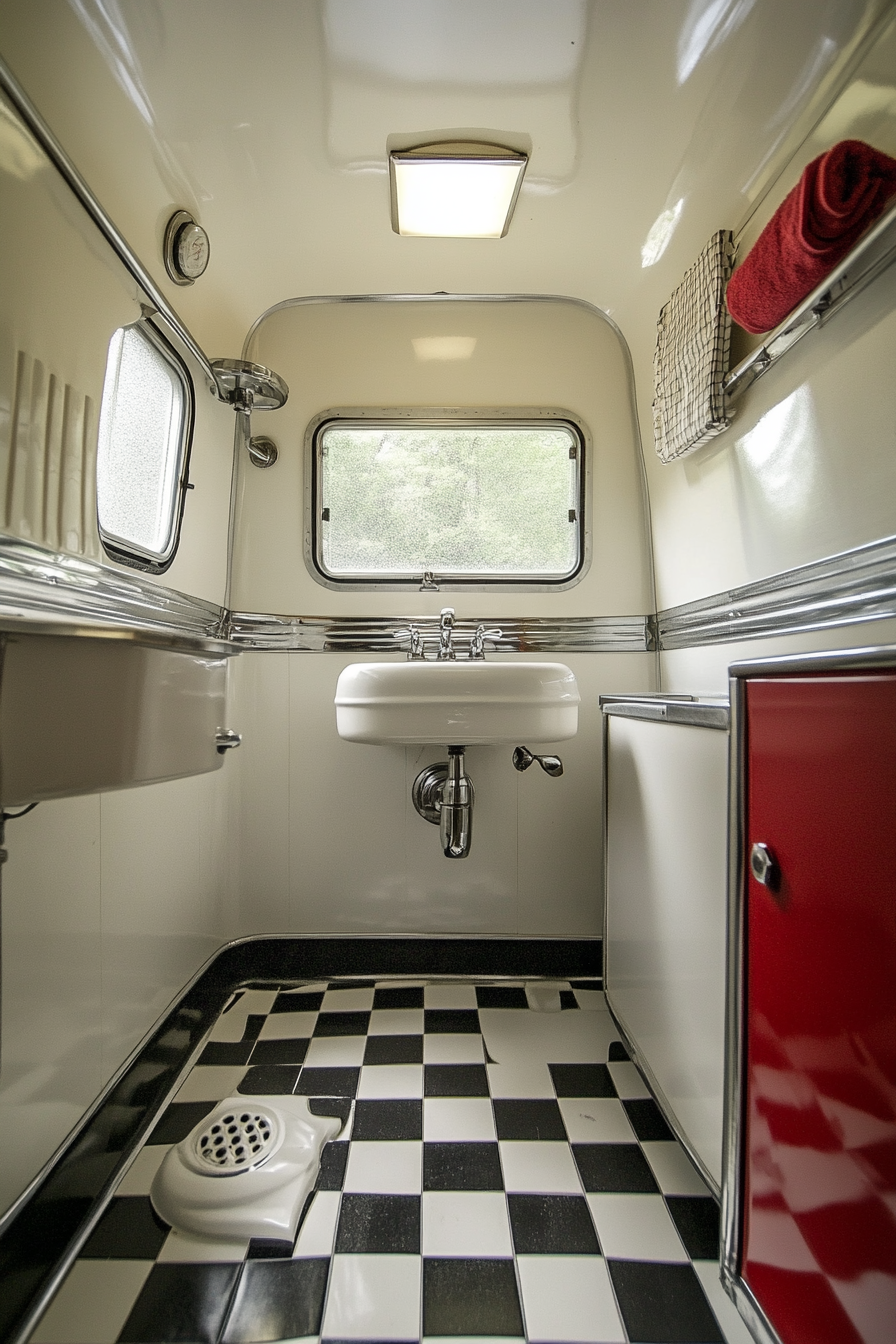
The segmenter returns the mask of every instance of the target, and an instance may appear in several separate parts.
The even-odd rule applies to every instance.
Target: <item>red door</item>
[[[890,1344],[896,1341],[896,674],[756,678],[747,682],[747,1111],[742,1274],[785,1344]],[[751,847],[765,843],[775,863],[767,886],[750,873]]]

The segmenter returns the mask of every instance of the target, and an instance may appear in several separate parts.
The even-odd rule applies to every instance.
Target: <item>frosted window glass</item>
[[[97,494],[99,529],[102,539],[140,556],[161,562],[169,559],[175,544],[179,483],[185,448],[186,398],[185,383],[173,363],[138,326],[116,330],[110,342],[100,416],[97,465]]]
[[[572,428],[563,424],[376,425],[342,422],[328,425],[320,435],[319,554],[322,569],[331,576],[418,576],[429,570],[440,576],[540,576],[555,580],[575,573],[580,561],[579,440]]]

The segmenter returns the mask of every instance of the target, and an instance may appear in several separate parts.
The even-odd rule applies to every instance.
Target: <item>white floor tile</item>
[[[546,1063],[521,1061],[487,1066],[491,1096],[495,1098],[554,1098],[555,1094],[552,1080]]]
[[[582,1099],[560,1098],[559,1105],[570,1142],[636,1142],[635,1136],[621,1102],[613,1098],[586,1098]]]
[[[693,1265],[723,1334],[728,1344],[753,1344],[753,1338],[743,1320],[722,1286],[719,1276],[719,1264],[714,1261],[694,1261]]]
[[[363,1060],[366,1042],[366,1036],[344,1036],[342,1037],[318,1037],[311,1040],[304,1063],[307,1067],[335,1067],[360,1066]]]
[[[605,1261],[601,1256],[539,1256],[518,1256],[518,1264],[528,1339],[532,1341],[565,1341],[569,1344],[622,1344],[625,1338]]]
[[[322,1012],[345,1011],[359,1011],[370,1010],[373,1005],[374,989],[371,985],[369,988],[336,989],[330,989],[325,993],[321,1009]]]
[[[405,1064],[401,1065],[377,1065],[362,1067],[357,1095],[359,1099],[418,1098],[423,1097],[423,1065]]]
[[[77,1260],[30,1338],[33,1344],[114,1344],[153,1266],[153,1261],[125,1260]]]
[[[424,988],[427,982],[422,979],[413,980],[407,979],[391,979],[376,982],[375,989],[420,989]]]
[[[525,991],[530,1010],[540,1012],[558,1012],[562,1011],[560,996],[561,991],[568,989],[568,982],[552,982],[534,981],[525,983]]]
[[[423,1130],[424,1140],[429,1142],[446,1141],[494,1141],[496,1137],[493,1107],[489,1098],[425,1098],[423,1105]]]
[[[425,1192],[422,1198],[421,1248],[423,1256],[446,1257],[510,1257],[513,1253],[505,1195],[501,1192]]]
[[[220,1016],[211,1031],[209,1039],[213,1041],[232,1042],[243,1040],[248,1015],[268,1014],[278,993],[275,989],[270,991],[245,991],[229,1010]]]
[[[289,989],[281,990],[280,994],[285,997],[296,994],[305,994],[326,992],[329,987],[329,982],[311,982]]]
[[[468,984],[446,984],[430,984],[425,987],[424,994],[424,1003],[426,1008],[477,1008],[477,1003],[475,986]]]
[[[610,1061],[607,1066],[619,1097],[625,1099],[642,1099],[647,1098],[651,1095],[635,1065],[631,1062],[619,1061]]]
[[[688,1257],[661,1196],[644,1194],[588,1194],[587,1198],[604,1255],[609,1258],[680,1262],[686,1261]]]
[[[607,1011],[606,999],[603,991],[595,990],[576,989],[573,992],[581,1010],[590,1011]]]
[[[197,1065],[191,1071],[175,1096],[176,1102],[220,1101],[236,1092],[238,1086],[247,1070],[247,1065],[225,1066],[209,1066]]]
[[[424,1063],[434,1063],[484,1063],[484,1057],[482,1039],[479,1034],[441,1034],[435,1033],[424,1035]]]
[[[514,1063],[597,1063],[606,1061],[609,1043],[619,1035],[609,1013],[572,1011],[556,1013],[515,1012],[481,1008],[479,1019],[488,1052],[492,1059],[504,1066]]]
[[[300,1230],[293,1254],[296,1258],[325,1256],[329,1257],[332,1253],[341,1200],[341,1193],[320,1191],[315,1194],[313,1201]]]
[[[544,1141],[500,1141],[500,1152],[506,1191],[513,1192],[582,1194],[577,1168],[567,1143]]]
[[[321,1335],[333,1339],[355,1339],[418,1340],[420,1328],[421,1258],[417,1256],[361,1254],[333,1256],[329,1288]]]
[[[149,1195],[154,1177],[163,1159],[172,1145],[149,1145],[142,1148],[115,1192],[117,1196],[134,1195]]]
[[[262,1027],[259,1039],[266,1040],[308,1038],[312,1036],[317,1019],[316,1012],[277,1013],[268,1017]]]
[[[667,1195],[706,1195],[710,1193],[709,1189],[686,1155],[681,1146],[676,1141],[647,1141],[642,1143],[642,1149],[651,1167],[661,1191]]]
[[[351,1142],[344,1186],[345,1191],[355,1193],[420,1194],[422,1187],[422,1143],[417,1141],[391,1141],[387,1142]]]
[[[368,1035],[390,1035],[423,1034],[424,1026],[423,1009],[373,1009],[368,1030]]]
[[[157,1257],[157,1262],[206,1262],[243,1261],[248,1249],[248,1239],[244,1240],[229,1241],[199,1238],[171,1229]]]

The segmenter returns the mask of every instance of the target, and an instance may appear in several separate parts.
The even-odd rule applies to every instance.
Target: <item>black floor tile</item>
[[[499,1140],[533,1140],[566,1141],[567,1137],[558,1103],[552,1099],[495,1099],[493,1103],[497,1136]]]
[[[224,1344],[256,1344],[260,1341],[294,1339],[317,1335],[320,1328],[330,1260],[323,1258],[283,1261],[256,1260],[245,1265],[223,1337]]]
[[[368,1030],[370,1015],[369,1011],[341,1011],[319,1012],[313,1034],[317,1037],[350,1036],[365,1036]]]
[[[348,1154],[350,1144],[346,1141],[333,1141],[326,1144],[322,1151],[318,1176],[314,1189],[321,1191],[341,1191],[344,1183]]]
[[[379,988],[375,990],[373,1005],[374,1009],[422,1009],[424,1005],[424,988],[396,987],[394,988]]]
[[[265,1064],[250,1067],[237,1088],[237,1092],[242,1095],[288,1095],[294,1092],[300,1071],[300,1065],[276,1064]]]
[[[705,1298],[701,1285],[691,1265],[651,1262],[610,1260],[608,1265],[622,1316],[630,1340],[645,1344],[724,1344],[723,1336]]]
[[[640,1141],[673,1141],[675,1137],[654,1100],[650,1097],[645,1099],[623,1100],[622,1104],[634,1131]]]
[[[603,979],[593,979],[591,980],[575,980],[569,982],[570,988],[574,990],[578,989],[585,990],[603,990]]]
[[[419,1064],[423,1063],[423,1035],[405,1035],[385,1036],[367,1036],[363,1063],[366,1065]]]
[[[386,1141],[421,1140],[423,1124],[422,1101],[414,1099],[394,1100],[360,1100],[356,1102],[352,1134],[352,1139],[362,1141]]]
[[[319,1011],[324,997],[323,991],[300,991],[296,992],[280,992],[270,1011],[273,1014],[300,1012]]]
[[[401,1254],[416,1255],[420,1253],[420,1197],[416,1195],[391,1195],[348,1193],[342,1197],[335,1249],[337,1253]]]
[[[302,1064],[306,1056],[309,1043],[308,1038],[292,1038],[279,1040],[260,1040],[255,1044],[251,1057],[251,1065],[291,1065]]]
[[[637,1144],[614,1143],[576,1144],[571,1145],[585,1190],[589,1192],[620,1193],[658,1193],[658,1187],[643,1152]]]
[[[257,1040],[266,1019],[267,1014],[250,1014],[247,1017],[242,1040],[244,1042],[253,1041]]]
[[[480,1030],[478,1011],[474,1009],[425,1009],[424,1014],[424,1032],[429,1033],[468,1034],[479,1034]]]
[[[617,1093],[607,1066],[603,1064],[549,1064],[549,1068],[557,1096],[578,1098],[591,1097],[616,1097]]]
[[[424,1096],[429,1097],[489,1097],[487,1072],[484,1064],[430,1064],[424,1066]]]
[[[561,1010],[579,1010],[580,1006],[572,990],[560,990],[560,1002]]]
[[[613,1062],[618,1062],[629,1061],[630,1057],[623,1043],[619,1041],[610,1042],[608,1054],[608,1061]]]
[[[580,1196],[519,1194],[508,1194],[508,1202],[514,1247],[516,1254],[584,1255],[600,1255],[600,1247],[586,1200]]]
[[[97,1259],[132,1259],[155,1260],[170,1230],[169,1225],[161,1220],[155,1212],[148,1196],[114,1197],[79,1254],[80,1258]]]
[[[246,1064],[253,1050],[253,1040],[234,1042],[211,1042],[207,1044],[198,1061],[198,1065],[209,1066],[220,1066]]]
[[[297,1095],[341,1097],[354,1097],[357,1091],[360,1069],[356,1067],[325,1067],[313,1068],[305,1067],[300,1074],[298,1084],[295,1090]]]
[[[488,986],[476,986],[476,996],[478,1008],[499,1009],[528,1009],[528,1003],[524,989],[520,987]]]
[[[216,1107],[217,1102],[171,1102],[147,1139],[147,1145],[176,1144],[186,1137],[195,1126]]]
[[[311,1098],[308,1103],[310,1113],[320,1116],[331,1116],[340,1119],[344,1125],[349,1119],[352,1109],[352,1099],[348,1097],[336,1097],[331,1096]]]
[[[488,1336],[521,1337],[523,1333],[522,1319],[512,1259],[441,1259],[425,1258],[423,1262],[423,1334],[429,1336]]]
[[[432,1143],[426,1142],[423,1146],[423,1191],[498,1191],[504,1188],[497,1143],[485,1142],[457,1143],[442,1142]]]
[[[241,1266],[235,1263],[162,1263],[153,1267],[118,1338],[121,1344],[214,1344],[218,1337]]]
[[[719,1255],[720,1227],[720,1211],[716,1202],[711,1196],[666,1196],[666,1202],[689,1256],[693,1259],[706,1259],[717,1260]]]
[[[263,1238],[250,1238],[246,1260],[292,1259],[293,1242],[285,1239]]]

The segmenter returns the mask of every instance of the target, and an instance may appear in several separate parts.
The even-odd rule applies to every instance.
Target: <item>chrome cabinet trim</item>
[[[729,708],[726,702],[707,702],[685,701],[679,698],[667,699],[656,697],[649,699],[633,698],[629,700],[615,699],[608,703],[601,702],[602,714],[607,715],[729,731]]]
[[[661,649],[667,650],[783,635],[896,617],[896,537],[889,537],[771,576],[765,579],[658,612],[657,629]]]
[[[762,659],[738,661],[729,665],[729,675],[732,680],[765,675],[812,673],[816,674],[843,671],[851,672],[876,669],[883,667],[891,669],[896,665],[896,644],[889,644],[795,655],[784,655]]]
[[[439,615],[366,618],[350,616],[282,616],[236,611],[229,616],[228,635],[233,642],[247,649],[312,652],[352,652],[397,653],[396,638],[406,638],[409,627],[415,627],[421,641],[432,647],[439,643]],[[480,625],[500,628],[502,634],[489,639],[496,652],[648,652],[653,647],[649,619],[645,616],[620,617],[514,618],[479,616],[455,619],[453,631],[458,648],[465,649],[474,639]]]
[[[164,587],[132,571],[126,573],[96,561],[49,550],[15,538],[0,535],[0,629],[41,634],[57,634],[134,640],[193,651],[233,654],[240,650],[225,637],[225,610],[217,604]]]

